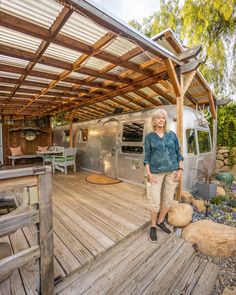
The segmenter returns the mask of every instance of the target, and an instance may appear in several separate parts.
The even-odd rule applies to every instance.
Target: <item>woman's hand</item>
[[[154,174],[149,173],[148,176],[148,181],[153,184],[158,183],[157,179],[152,175]]]
[[[174,175],[174,181],[176,182],[180,181],[182,174],[182,170],[177,170]]]

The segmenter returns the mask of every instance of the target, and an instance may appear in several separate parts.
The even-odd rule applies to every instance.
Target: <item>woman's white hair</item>
[[[167,129],[167,123],[168,117],[167,112],[163,109],[159,109],[155,111],[152,116],[151,121],[153,129],[154,131],[156,127],[156,121],[157,117],[160,117],[158,116],[163,115],[165,117],[165,121],[164,130],[166,133]]]

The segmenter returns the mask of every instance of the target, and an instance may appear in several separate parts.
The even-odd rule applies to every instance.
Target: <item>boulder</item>
[[[204,200],[198,200],[194,199],[192,205],[197,208],[198,212],[205,212],[206,210],[205,203],[204,205]]]
[[[228,153],[229,151],[229,149],[220,149],[216,152],[220,154]]]
[[[223,187],[219,186],[217,186],[217,189],[216,196],[225,196],[226,194],[226,193]]]
[[[219,169],[224,166],[224,162],[220,160],[216,160],[216,168]]]
[[[172,225],[172,226],[181,227],[188,225],[192,220],[193,209],[192,209],[191,205],[182,203],[178,203],[180,204],[173,204],[168,212],[168,223]]]
[[[226,172],[230,171],[230,167],[228,166],[224,166],[220,168],[221,171],[225,171]]]
[[[198,251],[206,255],[214,257],[225,257],[236,256],[236,228],[226,225],[221,224],[208,220],[202,220],[193,223],[184,228],[183,232],[182,237],[189,242],[197,245]]]
[[[192,203],[194,199],[194,198],[192,194],[186,191],[183,191],[181,194],[181,199],[183,203],[185,203],[192,204]]]
[[[230,163],[228,158],[226,159],[224,159],[224,163],[225,165],[229,165]]]
[[[0,242],[0,260],[7,257],[11,255],[11,249],[9,243],[5,242]],[[0,283],[7,279],[11,274],[13,272],[5,270],[7,271],[3,271],[3,273],[1,275],[0,279]]]
[[[219,160],[224,160],[224,156],[221,154],[217,154],[217,155],[216,159]]]

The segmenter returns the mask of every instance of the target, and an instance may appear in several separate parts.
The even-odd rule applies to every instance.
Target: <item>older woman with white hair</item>
[[[151,215],[150,240],[153,242],[157,242],[157,228],[162,230],[164,234],[171,235],[172,231],[165,225],[164,220],[168,212],[173,200],[177,183],[180,180],[183,169],[183,158],[180,152],[179,142],[175,132],[167,130],[167,112],[163,109],[159,109],[153,113],[152,120],[153,132],[146,135],[145,142],[145,154],[144,163],[146,166],[146,170],[150,184],[151,208]]]

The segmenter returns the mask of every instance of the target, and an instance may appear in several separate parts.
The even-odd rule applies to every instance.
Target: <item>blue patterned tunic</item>
[[[184,159],[180,153],[179,142],[177,137],[175,133],[171,131],[167,131],[161,139],[156,132],[152,132],[146,135],[145,140],[145,150],[144,165],[149,164],[151,174],[152,173],[158,173],[169,172],[177,170],[179,166],[179,161],[181,161]]]

